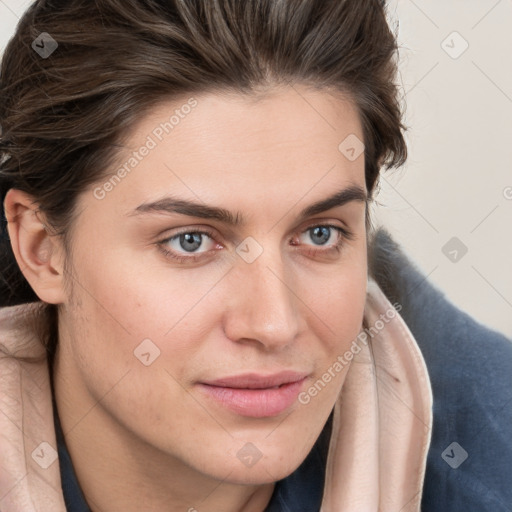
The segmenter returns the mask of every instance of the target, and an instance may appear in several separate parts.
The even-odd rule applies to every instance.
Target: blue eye
[[[190,228],[163,240],[157,244],[158,248],[168,257],[180,263],[194,263],[201,260],[206,261],[213,255],[213,251],[225,248],[214,240],[215,234],[207,230],[194,230]],[[340,226],[328,224],[321,224],[312,226],[302,231],[291,245],[302,245],[306,246],[303,250],[304,254],[312,257],[329,256],[334,256],[339,253],[345,242],[353,239],[353,234]],[[298,238],[299,243],[295,243]]]
[[[206,252],[210,249],[204,249],[200,251],[197,250],[206,244],[204,244],[204,239],[207,238],[213,243],[210,233],[199,231],[189,231],[177,234],[164,241],[174,251],[180,253],[182,250],[186,253],[199,253]]]
[[[311,239],[321,245],[325,244],[329,240],[331,233],[331,226],[316,226],[307,230],[311,233]]]
[[[331,247],[339,247],[345,239],[350,239],[351,235],[344,229],[338,226],[332,225],[317,225],[309,228],[304,231],[301,236],[307,236],[312,243],[317,246],[328,245]],[[329,245],[328,242],[334,238],[334,239]]]
[[[202,242],[202,234],[198,233],[185,233],[179,235],[179,241],[180,247],[184,249],[185,251],[190,252],[194,251],[200,247]]]

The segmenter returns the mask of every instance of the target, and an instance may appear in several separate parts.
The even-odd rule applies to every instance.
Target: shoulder
[[[417,269],[387,232],[381,229],[376,235],[370,259],[371,272],[390,301],[400,303],[402,307],[400,313],[414,336],[423,354],[431,381],[434,400],[434,421],[431,445],[428,458],[422,509],[426,511],[492,510],[497,512],[508,510],[512,499],[510,476],[512,472],[512,341],[479,323],[455,306]]]

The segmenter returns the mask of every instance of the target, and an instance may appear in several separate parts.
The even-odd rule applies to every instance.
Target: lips
[[[254,373],[237,376],[227,377],[211,381],[204,382],[204,384],[220,387],[225,387],[239,389],[263,389],[272,388],[302,380],[308,374],[288,371],[270,375],[259,375]]]
[[[218,405],[243,416],[258,418],[276,416],[290,408],[296,400],[299,393],[304,384],[308,374],[289,371],[268,375],[262,375],[254,373],[227,377],[199,383],[199,390]]]

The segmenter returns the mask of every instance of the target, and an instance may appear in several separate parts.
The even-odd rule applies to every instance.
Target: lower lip
[[[278,388],[256,389],[243,389],[213,386],[204,384],[200,384],[200,389],[222,405],[240,415],[244,416],[257,418],[277,416],[292,406],[296,399],[306,379],[305,378],[299,381],[283,385]]]

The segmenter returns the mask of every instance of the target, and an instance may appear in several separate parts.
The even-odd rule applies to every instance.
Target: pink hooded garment
[[[365,316],[371,335],[367,335],[368,344],[361,335],[352,346],[353,358],[335,406],[321,512],[419,512],[428,449],[430,444],[432,424],[432,393],[426,366],[419,348],[410,330],[374,280],[369,278]],[[45,352],[32,322],[28,321],[37,303],[0,308],[0,512],[65,512],[58,460],[48,363],[44,357],[40,363],[22,363],[11,356],[43,356]]]

